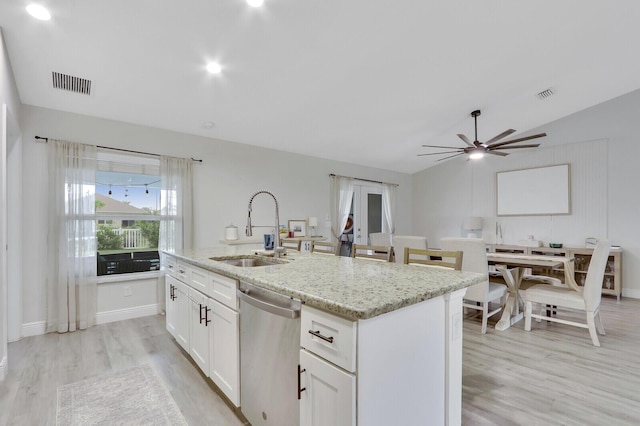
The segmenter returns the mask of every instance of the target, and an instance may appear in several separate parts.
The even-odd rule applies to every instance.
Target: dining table
[[[562,267],[564,271],[564,284],[578,292],[579,288],[574,277],[574,261],[573,257],[554,256],[546,255],[530,255],[511,253],[505,253],[497,252],[495,253],[487,253],[488,265],[495,265],[497,270],[501,272],[503,276],[509,292],[502,316],[495,326],[497,330],[503,331],[519,321],[524,317],[523,312],[520,308],[525,304],[518,293],[521,285],[525,270],[528,268],[558,268]]]

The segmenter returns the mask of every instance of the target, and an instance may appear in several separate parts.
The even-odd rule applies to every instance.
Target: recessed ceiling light
[[[37,19],[42,20],[49,20],[51,19],[51,15],[49,11],[44,7],[36,4],[29,4],[26,8],[27,12],[32,16]]]
[[[212,122],[205,122],[204,121],[203,126],[206,129],[210,129],[214,128],[214,123]]]
[[[221,72],[222,68],[220,64],[216,62],[212,62],[207,64],[206,68],[208,72],[214,74],[218,74]]]
[[[265,0],[247,0],[247,2],[250,6],[255,7],[259,7],[263,5],[264,1]]]

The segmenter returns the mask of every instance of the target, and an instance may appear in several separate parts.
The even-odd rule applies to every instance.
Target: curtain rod
[[[96,147],[98,148],[117,151],[124,152],[139,154],[158,157],[162,156],[159,154],[132,150],[119,148],[109,147],[97,145]],[[34,136],[36,140],[44,140],[46,144],[50,139],[47,137]],[[190,161],[202,163],[204,161],[201,159],[196,159],[191,156]]]
[[[339,175],[333,174],[329,174],[330,177],[343,177],[361,181],[370,182],[372,183],[385,184],[396,186],[401,186],[398,184],[372,180],[368,179],[354,177]]]

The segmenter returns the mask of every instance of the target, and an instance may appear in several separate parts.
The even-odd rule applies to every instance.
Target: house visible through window
[[[157,159],[142,158],[111,154],[99,155],[98,168],[96,175],[96,231],[98,252],[97,261],[97,276],[160,270],[160,263],[158,245],[160,222],[160,187],[159,164]]]

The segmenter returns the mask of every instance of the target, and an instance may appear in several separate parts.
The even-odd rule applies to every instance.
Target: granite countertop
[[[185,262],[217,273],[244,281],[299,299],[307,305],[354,320],[370,318],[455,291],[483,281],[482,274],[433,268],[429,268],[345,257],[294,252],[289,251],[282,259],[288,263],[267,266],[242,268],[209,259],[213,257],[231,257],[241,255],[252,255],[257,252],[242,246],[204,249],[181,250],[169,254]]]

